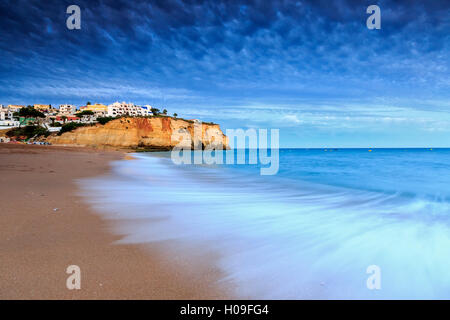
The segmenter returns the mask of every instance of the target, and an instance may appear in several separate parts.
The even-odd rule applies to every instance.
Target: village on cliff
[[[160,116],[168,116],[166,108],[162,111],[149,105],[139,106],[133,103],[117,102],[107,105],[98,103],[92,104],[89,102],[84,106],[79,107],[69,104],[65,104],[61,105],[57,108],[50,105],[37,104],[25,106],[23,105],[0,105],[0,130],[5,132],[10,131],[8,135],[0,135],[0,142],[12,142],[16,140],[29,140],[39,136],[68,131],[80,126],[98,123],[104,123],[115,118],[123,116],[137,117]],[[172,116],[177,117],[176,112]]]

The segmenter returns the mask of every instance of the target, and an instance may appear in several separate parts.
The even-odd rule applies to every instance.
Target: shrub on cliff
[[[9,137],[26,137],[26,139],[30,139],[28,138],[43,136],[47,137],[50,133],[48,130],[42,127],[38,126],[28,125],[29,126],[13,128],[5,134]]]
[[[18,116],[28,118],[35,118],[39,117],[41,118],[45,118],[45,114],[37,110],[33,107],[31,106],[29,106],[25,108],[21,108],[18,113]]]
[[[75,115],[80,118],[83,116],[90,116],[94,115],[94,112],[90,110],[84,110],[84,111],[76,113]]]
[[[73,122],[65,124],[61,127],[61,129],[58,133],[58,135],[61,135],[66,132],[70,132],[70,131],[74,130],[79,127],[85,126],[85,124],[81,123],[76,123]]]
[[[110,121],[116,119],[113,117],[101,117],[97,118],[98,123],[102,124],[103,125]]]

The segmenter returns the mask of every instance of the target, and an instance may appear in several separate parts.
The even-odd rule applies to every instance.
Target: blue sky
[[[0,104],[63,103],[84,104],[88,101],[106,103],[122,100],[163,108],[187,118],[196,118],[220,123],[223,128],[279,128],[282,147],[450,147],[450,1],[343,1],[205,1],[51,0],[3,0],[0,4]],[[67,30],[66,25],[66,7],[75,3],[81,7],[81,30]],[[375,3],[381,7],[381,30],[366,29],[366,7]]]

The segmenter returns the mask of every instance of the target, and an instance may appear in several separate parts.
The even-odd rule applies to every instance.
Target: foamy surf
[[[423,188],[432,192],[411,192],[414,181],[409,184],[403,181],[404,188],[387,186],[383,192],[378,191],[383,185],[371,182],[367,188],[351,186],[352,180],[326,183],[305,177],[300,171],[308,169],[310,165],[321,174],[329,169],[319,152],[306,155],[290,153],[281,157],[281,161],[296,163],[292,160],[305,159],[301,168],[294,166],[274,177],[262,177],[251,167],[174,165],[167,154],[135,154],[136,161],[121,161],[114,163],[112,176],[81,181],[85,195],[92,205],[109,219],[117,220],[118,232],[122,234],[124,243],[141,243],[162,242],[171,240],[219,253],[218,265],[225,273],[223,280],[236,286],[237,296],[270,299],[361,299],[450,298],[450,254],[450,209],[445,190],[439,188],[444,182],[442,177],[435,182],[439,195],[428,185]],[[369,265],[378,265],[381,271],[381,290],[368,290],[366,283],[369,276],[366,271]],[[176,254],[187,257],[191,254],[182,245]],[[340,156],[359,157],[359,163],[364,163],[366,154]],[[396,166],[397,156],[388,155],[383,158],[391,157],[392,166]],[[375,174],[371,181],[384,180]],[[384,181],[396,181],[394,176]],[[348,169],[355,177],[354,168]],[[437,170],[447,170],[445,166]]]

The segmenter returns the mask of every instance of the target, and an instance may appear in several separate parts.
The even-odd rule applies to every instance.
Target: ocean
[[[210,252],[217,253],[217,261],[212,261],[224,273],[221,282],[234,288],[236,296],[263,299],[450,299],[450,149],[374,149],[370,152],[366,149],[279,149],[279,172],[275,175],[260,175],[260,164],[208,165],[174,165],[168,152],[134,154],[135,160],[114,161],[111,174],[79,181],[85,199],[107,219],[116,221],[116,232],[124,236],[119,243],[172,243],[170,254],[182,259],[195,259]]]

